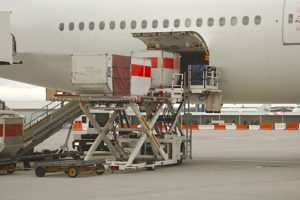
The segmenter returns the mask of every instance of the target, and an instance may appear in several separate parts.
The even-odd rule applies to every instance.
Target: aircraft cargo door
[[[285,0],[283,20],[283,43],[289,45],[300,45],[300,1],[298,0]]]

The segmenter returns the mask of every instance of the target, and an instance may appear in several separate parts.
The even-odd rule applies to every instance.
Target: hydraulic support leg
[[[94,117],[90,112],[88,106],[83,104],[84,103],[80,103],[80,106],[82,110],[88,118],[89,119],[91,124],[93,125],[95,129],[98,133],[99,134],[92,146],[90,148],[85,158],[85,161],[90,160],[91,160],[92,157],[97,148],[102,141],[104,141],[106,144],[111,153],[117,158],[121,157],[120,156],[120,154],[119,154],[114,146],[108,138],[106,138],[106,135],[109,131],[114,122],[117,117],[117,111],[115,111],[104,127],[103,130],[100,126]]]
[[[143,134],[140,138],[130,156],[126,165],[127,166],[133,165],[132,164],[134,160],[138,154],[142,146],[145,142],[148,137],[147,138],[147,133],[143,133]],[[150,128],[152,129],[154,126],[164,106],[164,104],[162,104],[157,111],[154,116],[149,125]],[[155,149],[153,149],[154,152],[152,153],[157,154],[157,150]]]
[[[142,126],[147,134],[150,141],[158,151],[161,156],[164,160],[168,160],[168,156],[163,149],[163,148],[158,140],[154,134],[152,130],[153,126],[151,129],[150,125],[143,116],[142,116],[137,107],[134,103],[131,103],[131,107],[132,109],[136,115],[138,119],[141,123]]]

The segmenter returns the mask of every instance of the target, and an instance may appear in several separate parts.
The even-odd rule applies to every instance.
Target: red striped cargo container
[[[13,113],[8,113],[11,111],[2,111],[7,113],[2,115],[1,114],[0,112],[0,157],[1,159],[10,158],[14,158],[19,150],[22,148],[23,143],[22,139],[23,133],[23,118],[18,117]]]
[[[151,60],[147,58],[131,58],[131,85],[130,94],[134,96],[145,96],[149,92],[151,85],[151,77],[152,71],[151,64]]]
[[[150,51],[134,52],[132,54],[132,58],[149,58],[151,61],[152,72],[151,75],[151,88],[155,89],[158,88],[166,88],[166,87],[170,88],[172,85],[173,74],[176,73],[180,73],[180,55],[176,53],[174,53],[158,50],[154,50]],[[179,77],[175,75],[175,83],[177,83]]]

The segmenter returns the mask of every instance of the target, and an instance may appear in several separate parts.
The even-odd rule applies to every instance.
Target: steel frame
[[[66,97],[55,97],[54,100],[67,101],[77,101],[80,107],[89,120],[94,127],[98,134],[96,139],[86,155],[84,161],[92,160],[95,152],[99,144],[104,141],[114,158],[112,161],[105,161],[109,168],[121,170],[145,168],[153,168],[159,166],[179,163],[184,156],[181,147],[186,139],[181,129],[180,118],[181,113],[184,108],[185,101],[182,101],[178,109],[175,109],[171,98],[161,97],[146,97],[132,98],[122,97],[118,98],[114,97],[103,97],[99,96],[89,97]],[[101,127],[91,112],[92,109],[99,108],[99,104],[101,109],[113,112],[104,127]],[[128,121],[125,115],[128,108],[134,112],[140,124],[140,128],[132,128],[128,125]],[[164,114],[171,118],[171,122],[166,122],[166,131],[162,131],[158,127],[160,120],[164,120]],[[116,133],[122,131],[133,132],[138,136],[134,139],[120,136]],[[122,120],[126,120],[127,128],[115,126],[118,122],[123,126]],[[132,145],[129,152],[125,147],[125,142]],[[146,110],[146,115],[141,111],[141,107]],[[115,140],[114,142],[110,141],[112,136]],[[147,152],[142,156],[141,152]],[[122,115],[125,119],[120,119]]]

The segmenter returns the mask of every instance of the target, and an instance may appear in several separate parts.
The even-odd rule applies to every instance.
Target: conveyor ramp
[[[24,155],[35,147],[63,128],[66,123],[70,123],[74,121],[74,120],[82,115],[82,111],[81,110],[78,102],[70,102],[60,108],[57,107],[61,105],[58,104],[50,110],[49,110],[42,116],[40,116],[35,119],[31,120],[32,121],[25,126],[24,134],[23,139],[24,145],[20,152],[19,150],[18,156]]]

